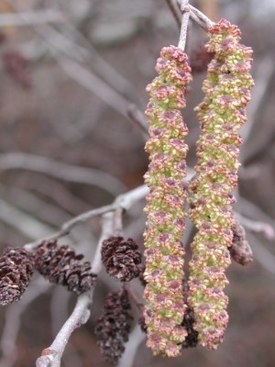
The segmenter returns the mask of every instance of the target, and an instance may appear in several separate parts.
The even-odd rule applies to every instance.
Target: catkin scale
[[[188,148],[184,141],[188,131],[183,121],[180,109],[185,107],[185,95],[187,86],[191,80],[191,71],[186,53],[174,46],[170,46],[162,49],[160,57],[157,61],[156,69],[159,74],[147,88],[150,98],[146,112],[148,118],[150,138],[146,144],[145,149],[149,156],[149,169],[145,176],[145,181],[150,189],[145,210],[147,214],[146,230],[144,235],[145,245],[146,268],[144,274],[146,284],[144,295],[146,302],[144,314],[148,337],[147,344],[152,350],[154,354],[164,354],[168,356],[175,356],[179,354],[181,348],[179,343],[183,342],[187,334],[185,328],[181,325],[184,316],[183,281],[184,249],[181,241],[184,229],[184,203],[186,199],[186,193],[183,187],[182,180],[186,174],[186,165],[185,161]]]

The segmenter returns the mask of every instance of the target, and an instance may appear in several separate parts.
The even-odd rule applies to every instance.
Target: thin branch
[[[113,203],[108,205],[97,208],[83,213],[64,223],[59,231],[49,236],[43,238],[31,243],[26,244],[24,247],[29,250],[33,249],[35,247],[43,241],[47,240],[58,239],[65,236],[70,233],[72,229],[78,225],[87,221],[97,216],[103,215],[105,213],[112,212],[120,208],[127,210],[137,201],[143,199],[148,191],[148,189],[144,184],[124,194],[120,195],[115,199]]]
[[[177,6],[174,1],[175,0],[166,0],[167,5],[169,8],[179,28],[181,27],[181,21],[182,19],[181,14]]]
[[[210,27],[214,25],[215,23],[208,18],[205,14],[193,6],[189,4],[190,14],[191,19],[196,23],[203,29],[206,31],[208,31]],[[178,6],[181,9],[182,0],[177,0]]]
[[[89,309],[92,303],[94,290],[94,288],[89,292],[83,294],[78,297],[77,302],[73,311],[69,318],[66,321],[58,333],[56,337],[50,346],[42,351],[41,357],[38,358],[36,362],[36,367],[60,367],[61,359],[70,337],[74,330],[87,322],[90,315]],[[102,242],[112,234],[113,228],[113,213],[107,213],[102,218],[102,231],[92,265],[93,272],[98,275],[102,269],[101,256],[101,250]]]
[[[189,4],[189,0],[182,0],[180,5],[180,9],[182,12],[182,17],[180,35],[178,45],[179,48],[183,50],[185,49],[187,36],[187,30],[189,21],[190,13],[190,9],[188,5]]]
[[[12,169],[28,170],[41,173],[63,180],[70,182],[79,183],[90,185],[97,186],[115,195],[125,190],[125,186],[120,181],[110,174],[97,169],[76,166],[53,160],[46,157],[39,156],[23,153],[8,153],[6,154],[0,154],[0,170],[14,170]]]
[[[0,14],[0,27],[6,27],[11,26],[15,27],[22,26],[28,26],[39,25],[47,23],[61,23],[67,21],[62,13],[55,10],[46,10],[44,11],[35,11],[20,13],[14,14],[16,13],[10,13]]]
[[[208,31],[210,27],[211,27],[216,23],[211,20],[202,12],[198,10],[198,9],[191,5],[189,5],[191,12],[191,17],[193,21],[194,21],[205,30]]]

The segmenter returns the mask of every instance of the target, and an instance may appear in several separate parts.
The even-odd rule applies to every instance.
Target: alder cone
[[[91,289],[95,284],[97,275],[91,272],[91,265],[89,261],[84,261],[84,256],[81,254],[77,255],[73,249],[66,245],[58,246],[57,241],[53,239],[53,241],[44,242],[36,248],[35,257],[35,268],[51,282],[65,286],[69,290],[79,295]]]
[[[25,250],[21,248],[9,248],[5,249],[1,258],[0,259],[0,304],[4,306],[20,299],[22,295],[28,286],[32,276],[33,272],[33,259],[32,254]]]
[[[113,277],[121,281],[129,281],[134,278],[139,276],[142,270],[141,262],[142,258],[141,254],[137,245],[133,239],[129,238],[126,240],[120,236],[113,236],[103,241],[101,253],[102,257],[102,261],[105,267],[108,274]]]
[[[131,308],[129,301],[127,290],[109,293],[105,300],[104,307],[104,311],[102,315],[98,320],[95,329],[95,333],[98,339],[97,343],[106,361],[116,364],[123,353],[125,349],[124,342],[128,341],[128,337],[130,330],[130,321],[133,319],[129,312]]]

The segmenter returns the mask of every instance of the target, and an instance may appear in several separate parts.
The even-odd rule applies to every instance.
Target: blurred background
[[[144,88],[155,75],[154,66],[162,46],[178,43],[178,26],[165,0],[16,0],[0,0],[0,247],[19,246],[57,231],[64,222],[86,210],[111,203],[117,195],[142,184],[148,163],[144,148],[144,135],[140,125],[148,98]],[[246,268],[233,263],[228,272],[230,283],[226,291],[230,298],[229,314],[230,321],[224,342],[216,352],[209,352],[201,348],[184,351],[182,357],[174,359],[155,358],[142,341],[133,367],[147,366],[196,367],[275,367],[275,324],[275,125],[274,121],[275,111],[275,2],[271,0],[190,0],[191,4],[199,8],[214,21],[224,17],[242,29],[243,43],[254,48],[253,76],[255,80],[252,102],[249,107],[249,121],[241,132],[245,142],[241,154],[242,166],[240,170],[238,200],[234,210],[252,221],[246,235],[254,253],[254,262]],[[0,367],[32,367],[43,349],[49,345],[75,305],[75,298],[59,287],[50,286],[37,274],[34,281],[19,303],[0,309]],[[62,367],[107,367],[97,347],[93,330],[95,321],[101,313],[104,297],[108,291],[119,288],[119,284],[103,274],[97,287],[90,322],[74,332],[64,355]],[[184,114],[190,131],[188,142],[190,146],[188,161],[190,168],[195,164],[195,143],[199,133],[198,122],[193,110],[203,96],[200,89],[208,61],[202,50],[207,35],[193,23],[189,32],[187,49],[194,72],[194,78],[188,98],[188,107]],[[94,219],[84,225],[77,226],[68,238],[62,239],[61,243],[69,243],[92,259],[100,230],[100,219]],[[142,210],[145,203],[141,201],[124,216],[125,235],[133,237],[141,247],[145,218]]]

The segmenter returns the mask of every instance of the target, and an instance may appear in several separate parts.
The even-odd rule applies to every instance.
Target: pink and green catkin
[[[239,130],[246,120],[246,108],[248,103],[253,82],[250,72],[252,57],[252,49],[240,44],[240,32],[237,26],[230,24],[227,20],[222,20],[210,28],[210,40],[206,46],[208,52],[214,53],[214,57],[208,67],[207,77],[203,84],[204,100],[196,109],[201,126],[201,135],[197,144],[197,156],[198,160],[195,168],[196,174],[189,184],[190,195],[191,217],[198,231],[192,244],[192,258],[190,262],[189,292],[188,303],[194,310],[196,321],[193,328],[199,332],[199,343],[209,349],[216,349],[223,339],[225,329],[228,322],[227,306],[228,298],[223,291],[228,282],[225,271],[230,264],[230,255],[228,249],[231,245],[233,236],[232,227],[234,222],[232,210],[232,204],[234,200],[232,193],[237,184],[237,176],[239,151],[242,140],[239,135]]]
[[[184,203],[186,199],[186,194],[182,181],[186,174],[186,154],[188,148],[184,140],[188,131],[181,114],[180,110],[185,107],[185,95],[187,87],[192,78],[187,56],[183,51],[173,45],[162,49],[156,67],[158,75],[147,88],[150,98],[146,111],[148,119],[150,137],[145,148],[150,160],[149,169],[145,176],[145,181],[149,188],[145,210],[147,214],[146,230],[144,235],[145,247],[146,267],[144,277],[147,283],[144,294],[146,304],[144,313],[148,337],[147,345],[152,349],[154,354],[164,354],[168,356],[177,356],[180,352],[179,344],[185,340],[186,330],[181,326],[185,310],[183,292],[184,266],[184,249],[181,241],[184,230]]]

